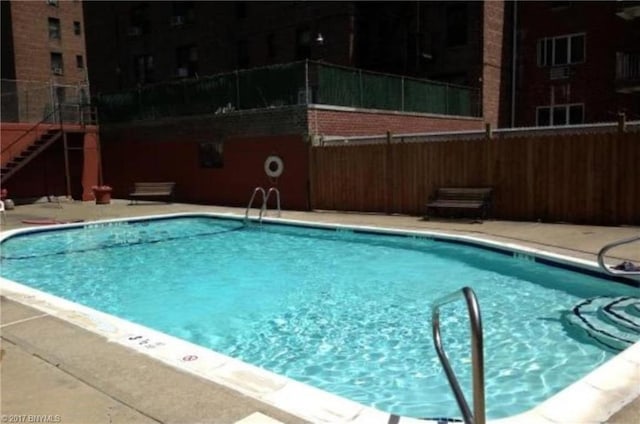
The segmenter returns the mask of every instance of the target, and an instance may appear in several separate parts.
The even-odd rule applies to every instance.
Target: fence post
[[[401,77],[401,110],[404,111],[405,109],[405,97],[404,99],[405,91],[404,86],[405,82],[405,78],[403,77]]]
[[[307,58],[305,61],[305,105],[309,105],[309,61]]]
[[[239,73],[238,69],[235,70],[236,82],[236,110],[240,110],[240,92],[239,77]]]
[[[618,112],[618,132],[620,133],[624,133],[626,130],[626,115],[624,112],[620,112],[619,114]]]
[[[485,124],[485,136],[487,140],[491,140],[492,138],[492,130],[491,123],[487,122]]]
[[[391,145],[392,136],[391,132],[387,129],[386,136],[385,161],[384,171],[385,173],[385,214],[391,214],[392,208],[392,199],[393,193],[391,167],[392,143]]]
[[[362,74],[362,70],[360,69],[358,70],[359,78],[359,103],[358,107],[362,108],[363,107],[363,93]]]

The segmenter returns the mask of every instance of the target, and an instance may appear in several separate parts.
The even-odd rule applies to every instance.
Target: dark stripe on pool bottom
[[[31,259],[35,258],[69,254],[76,253],[84,253],[92,251],[115,248],[126,247],[145,244],[153,244],[195,237],[200,237],[216,235],[236,231],[245,228],[243,225],[235,228],[214,232],[203,233],[183,236],[169,237],[162,239],[155,240],[139,241],[128,243],[123,243],[99,246],[85,249],[69,250],[58,252],[49,253],[37,255],[17,256],[14,257],[0,256],[0,260],[16,260]]]

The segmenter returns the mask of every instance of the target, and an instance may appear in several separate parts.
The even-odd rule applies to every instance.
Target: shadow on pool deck
[[[3,297],[1,305],[2,357],[0,361],[1,399],[0,412],[7,417],[22,415],[48,415],[62,423],[150,423],[154,422],[267,424],[276,422],[297,423],[303,420],[227,388],[186,373],[124,347],[107,341],[102,337],[32,308]],[[606,243],[639,234],[640,227],[607,227],[498,221],[486,221],[481,224],[471,224],[467,221],[423,221],[416,217],[351,213],[283,211],[282,218],[312,221],[438,231],[479,236],[499,241],[518,244],[593,261],[599,249]],[[244,214],[245,209],[183,204],[144,203],[129,206],[126,201],[116,200],[109,205],[96,205],[90,202],[62,202],[60,206],[44,203],[17,206],[14,210],[7,211],[2,230],[27,227],[23,220],[85,221],[182,212],[210,212]],[[640,423],[640,397],[636,399],[607,421],[615,424]],[[611,251],[610,262],[626,260],[640,263],[640,248],[627,246]]]

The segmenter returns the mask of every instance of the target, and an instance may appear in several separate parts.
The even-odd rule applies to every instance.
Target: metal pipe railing
[[[266,196],[265,190],[261,187],[256,187],[253,192],[251,196],[245,212],[245,216],[244,220],[246,224],[247,223],[249,219],[249,212],[254,200],[257,193],[260,192],[262,193],[263,203],[260,209],[260,218],[262,215],[262,211],[265,206]]]
[[[485,404],[484,371],[483,346],[483,337],[480,311],[476,296],[471,288],[465,287],[460,290],[438,299],[432,304],[432,328],[435,348],[461,412],[465,423],[470,424],[486,424]],[[440,333],[440,308],[445,305],[458,299],[460,294],[464,295],[469,315],[471,335],[472,364],[473,412],[472,413],[444,350]]]
[[[268,191],[265,198],[264,197],[263,207],[260,212],[259,218],[261,222],[263,215],[266,216],[266,212],[268,204],[268,201],[270,197],[271,193],[275,193],[276,197],[277,216],[280,217],[281,215],[280,198],[280,194],[279,190],[275,187],[271,187]]]
[[[600,250],[598,254],[597,261],[600,267],[607,273],[611,275],[620,276],[640,275],[640,271],[632,271],[616,270],[612,269],[605,264],[604,260],[604,256],[606,252],[615,247],[625,244],[640,240],[640,236],[635,236],[628,238],[624,239],[613,242],[606,245]]]

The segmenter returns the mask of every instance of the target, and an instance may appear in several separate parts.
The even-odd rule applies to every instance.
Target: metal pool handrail
[[[275,192],[276,197],[277,209],[277,216],[280,217],[281,215],[280,198],[280,194],[279,190],[275,187],[270,187],[264,199],[263,206],[260,212],[260,221],[262,220],[263,212],[266,217],[266,212],[269,198],[272,192]]]
[[[435,300],[432,306],[432,328],[435,348],[461,412],[465,423],[470,424],[485,424],[485,399],[484,376],[483,343],[483,336],[480,309],[475,295],[472,289],[467,286],[450,294]],[[461,293],[465,298],[469,315],[471,335],[472,365],[473,378],[472,382],[473,388],[473,414],[471,411],[443,347],[440,332],[440,307],[457,300]]]
[[[262,213],[266,203],[266,195],[265,190],[261,187],[256,187],[253,192],[251,196],[245,212],[245,215],[244,222],[247,223],[249,219],[248,214],[249,216],[249,211],[252,205],[254,200],[257,193],[260,192],[262,193],[263,203],[260,210],[260,221],[262,218]]]
[[[621,276],[632,275],[640,275],[640,271],[635,271],[613,270],[605,264],[604,260],[604,256],[606,252],[615,247],[625,244],[640,240],[640,236],[634,236],[632,237],[616,241],[608,244],[601,248],[598,254],[597,260],[600,267],[607,273],[611,275]]]

